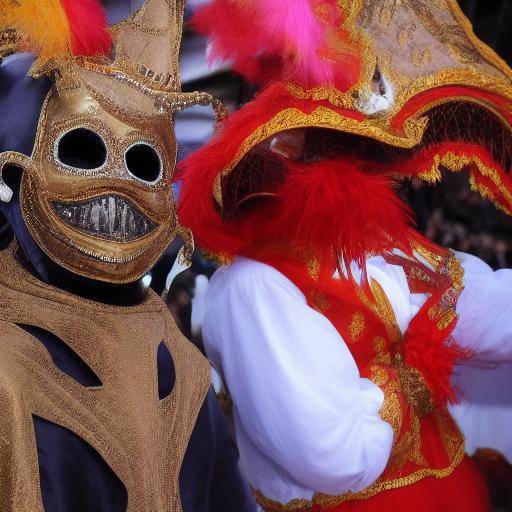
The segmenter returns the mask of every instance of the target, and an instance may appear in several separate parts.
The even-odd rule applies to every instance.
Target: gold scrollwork
[[[331,496],[317,493],[311,501],[307,500],[293,500],[286,504],[280,504],[279,502],[266,498],[259,490],[252,490],[258,502],[265,512],[301,512],[309,510],[312,506],[317,505],[328,507],[335,507],[347,501],[364,500],[390,489],[396,489],[411,485],[425,478],[430,477],[440,479],[445,478],[452,474],[462,461],[465,453],[464,447],[464,443],[459,441],[459,446],[451,462],[447,467],[440,469],[424,468],[404,477],[386,481],[379,480],[361,492],[355,493],[349,492],[339,496]]]
[[[459,172],[471,165],[474,165],[481,175],[490,179],[507,201],[509,206],[504,204],[496,198],[489,188],[477,181],[473,170],[470,180],[471,185],[473,189],[479,191],[482,195],[490,200],[500,209],[509,215],[512,215],[512,192],[505,184],[498,170],[488,166],[481,161],[477,156],[471,155],[458,155],[452,152],[448,152],[443,155],[435,155],[430,170],[423,172],[418,176],[423,180],[434,184],[442,179],[440,167],[444,167],[452,172]]]

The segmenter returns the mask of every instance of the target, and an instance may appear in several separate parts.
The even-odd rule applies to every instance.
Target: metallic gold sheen
[[[113,28],[114,58],[70,58],[52,61],[36,73],[50,75],[55,80],[41,111],[35,144],[30,159],[14,153],[0,154],[0,175],[5,164],[19,165],[24,170],[21,189],[21,207],[28,229],[38,244],[49,257],[63,267],[77,274],[97,280],[120,284],[137,280],[150,269],[169,245],[179,229],[171,185],[176,159],[176,143],[174,131],[174,113],[196,104],[212,104],[219,119],[226,115],[219,102],[206,93],[181,93],[178,61],[182,33],[184,0],[147,0],[128,19]],[[128,204],[132,204],[155,228],[143,236],[129,241],[111,240],[68,225],[53,209],[52,202],[64,204],[90,200],[102,196],[118,196]],[[77,128],[86,128],[102,137],[107,153],[107,161],[99,169],[87,170],[64,165],[58,160],[57,143],[64,133]],[[160,176],[152,182],[139,179],[128,172],[125,155],[129,147],[139,143],[151,145],[159,154],[162,166]],[[0,37],[0,50],[3,54],[16,44],[15,34],[3,33]]]
[[[431,102],[425,107],[410,113],[403,121],[397,122],[397,116],[414,100],[424,94],[452,86],[467,88],[467,95],[459,98],[447,93],[442,101],[463,101],[474,102],[481,93],[495,95],[500,101],[490,98],[481,104],[494,114],[505,126],[509,126],[512,102],[512,71],[498,55],[476,37],[469,22],[455,0],[357,0],[353,1],[339,0],[338,5],[345,18],[344,26],[362,58],[362,68],[359,80],[347,91],[341,91],[332,86],[320,86],[307,90],[294,83],[287,84],[289,93],[295,98],[323,104],[311,116],[286,107],[272,119],[261,126],[243,142],[233,160],[221,173],[214,184],[212,193],[219,206],[223,204],[221,181],[257,144],[280,131],[296,128],[318,127],[341,131],[373,139],[393,146],[411,148],[422,140],[428,111],[439,103]],[[360,123],[354,119],[354,112],[365,114],[361,108],[372,94],[372,81],[377,68],[393,88],[393,100],[387,109],[368,115]],[[503,197],[497,197],[475,174],[471,181],[473,187],[507,213],[512,215],[512,185],[505,183],[500,169],[484,169],[481,163],[475,162],[482,173],[487,172],[499,188]]]
[[[145,273],[156,261],[175,235],[177,224],[171,188],[171,179],[175,164],[176,150],[172,118],[163,114],[148,121],[145,117],[122,117],[117,113],[110,113],[106,104],[102,105],[90,95],[83,83],[78,88],[58,94],[54,88],[49,94],[43,107],[30,166],[24,166],[21,194],[21,205],[24,218],[31,233],[40,247],[55,261],[71,271],[94,279],[119,283],[134,281]],[[63,222],[51,206],[52,201],[74,202],[99,196],[106,194],[118,195],[134,203],[157,227],[145,237],[130,242],[110,241],[75,229]],[[60,135],[74,128],[89,128],[103,137],[108,149],[107,163],[98,170],[80,171],[63,166],[56,157],[55,145]],[[159,151],[164,169],[162,177],[154,184],[145,183],[130,175],[124,163],[124,153],[130,145],[138,141],[149,143]]]
[[[469,155],[456,154],[452,152],[448,152],[442,155],[436,155],[430,169],[420,174],[420,178],[428,182],[435,183],[441,180],[441,166],[453,172],[459,172],[467,168],[471,168],[471,176],[470,181],[473,189],[480,192],[484,198],[485,197],[494,203],[496,207],[502,210],[509,215],[512,215],[512,190],[504,183],[504,179],[500,172],[496,169],[488,166],[481,161],[477,156]],[[497,188],[505,201],[499,200],[493,192],[487,187],[480,183],[478,179],[479,175],[489,178]]]
[[[282,131],[293,129],[311,127],[339,130],[375,139],[384,143],[403,148],[412,148],[419,144],[427,125],[427,119],[422,117],[416,119],[412,119],[405,123],[403,133],[394,133],[387,130],[377,123],[370,119],[360,121],[352,117],[342,115],[334,110],[324,106],[320,106],[309,114],[295,108],[286,109],[281,111],[269,121],[260,126],[244,141],[231,165],[223,171],[214,184],[213,194],[218,204],[222,205],[222,196],[220,183],[221,179],[229,174],[249,151],[261,142]]]
[[[143,304],[131,307],[114,307],[82,299],[42,283],[22,268],[15,259],[13,247],[0,252],[0,340],[2,344],[0,363],[0,470],[0,511],[5,512],[43,512],[39,478],[38,456],[33,424],[33,414],[69,429],[95,449],[123,483],[128,493],[128,512],[181,512],[179,474],[187,446],[210,383],[210,372],[206,362],[195,348],[182,337],[164,303],[151,291]],[[58,370],[43,345],[19,327],[19,323],[37,326],[54,334],[73,350],[91,368],[101,381],[100,387],[85,387]],[[168,398],[160,400],[158,390],[157,353],[162,339],[171,352],[176,372],[176,382]]]

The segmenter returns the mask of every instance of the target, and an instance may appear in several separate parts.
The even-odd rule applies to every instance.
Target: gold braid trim
[[[349,93],[344,93],[333,87],[322,86],[311,89],[304,89],[297,85],[290,83],[287,86],[289,92],[294,96],[300,99],[318,101],[327,101],[332,105],[339,108],[354,109],[354,97]]]
[[[375,123],[391,132],[389,124],[393,117],[400,112],[407,102],[419,94],[432,89],[445,86],[461,86],[476,87],[482,90],[489,91],[512,101],[512,89],[509,84],[502,82],[494,76],[485,76],[473,70],[449,69],[449,68],[432,75],[428,75],[419,79],[413,84],[401,90],[393,108],[387,111],[385,116],[374,119]],[[295,84],[287,84],[288,91],[297,98],[316,101],[327,101],[336,108],[355,109],[355,101],[358,97],[357,86],[346,93],[331,86],[318,87],[311,89],[304,89]],[[486,108],[502,120],[508,127],[509,123],[492,105],[479,99],[467,96],[452,96],[432,102],[426,105],[411,116],[416,119],[432,108],[440,104],[458,101],[464,101],[476,103]]]
[[[407,476],[393,480],[383,481],[379,480],[364,490],[356,493],[349,492],[338,496],[330,496],[322,494],[315,494],[312,501],[304,500],[294,500],[284,504],[268,499],[259,490],[252,490],[257,501],[265,512],[305,512],[315,505],[327,507],[334,507],[348,501],[367,499],[382,492],[411,485],[425,478],[430,477],[441,479],[450,476],[462,461],[465,454],[464,443],[462,443],[456,453],[449,466],[445,468],[439,469],[424,468]]]
[[[221,179],[229,175],[246,154],[257,145],[276,134],[286,130],[301,128],[322,128],[342,131],[371,138],[396,147],[411,149],[421,142],[428,121],[425,117],[411,118],[404,123],[404,131],[403,135],[392,133],[371,120],[358,120],[344,116],[325,106],[320,106],[309,114],[295,108],[284,109],[278,113],[269,121],[260,126],[243,142],[231,164],[218,175],[213,187],[213,195],[218,204],[222,206]]]
[[[485,164],[476,156],[462,155],[457,155],[452,152],[449,152],[444,155],[436,155],[432,164],[431,169],[420,174],[419,177],[425,181],[432,183],[438,182],[442,179],[440,168],[444,167],[453,172],[459,172],[471,165],[475,165],[481,175],[489,178],[496,186],[500,192],[506,199],[510,206],[503,205],[486,186],[477,182],[473,171],[470,179],[470,183],[473,190],[480,192],[482,196],[490,200],[499,209],[512,216],[512,193],[503,182],[501,175],[497,169],[489,167]]]
[[[426,468],[405,477],[389,481],[378,481],[361,492],[355,493],[349,492],[339,496],[331,496],[320,494],[316,494],[312,501],[304,500],[293,500],[286,504],[281,504],[275,501],[265,498],[263,494],[256,490],[252,490],[258,502],[265,512],[304,512],[310,509],[314,505],[333,507],[337,506],[346,501],[367,499],[379,493],[387,490],[396,489],[411,485],[424,478],[429,477],[440,479],[448,477],[462,461],[465,453],[463,443],[451,463],[448,467],[439,470]]]

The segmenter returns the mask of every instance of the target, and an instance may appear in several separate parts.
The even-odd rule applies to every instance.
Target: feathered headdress
[[[205,247],[223,245],[227,219],[236,219],[251,198],[264,197],[289,167],[288,162],[316,162],[330,158],[359,162],[357,168],[389,176],[418,176],[427,181],[439,180],[442,166],[454,172],[469,169],[472,186],[506,212],[512,215],[512,71],[495,53],[477,38],[455,0],[390,2],[330,0],[299,0],[275,2],[268,0],[213,0],[200,8],[193,19],[193,25],[211,38],[210,59],[226,59],[249,80],[263,86],[256,98],[229,118],[210,143],[184,161],[176,178],[183,178],[180,210],[182,221],[195,230],[197,239]]]
[[[3,54],[10,53],[15,49],[34,53],[38,58],[34,69],[41,69],[53,59],[61,59],[73,56],[95,57],[100,55],[109,56],[112,45],[112,40],[103,8],[97,0],[0,0],[0,28],[4,35]]]
[[[344,90],[360,74],[357,43],[351,39],[344,27],[346,14],[340,10],[338,0],[218,0],[201,8],[193,18],[193,25],[199,32],[208,34],[211,39],[209,60],[227,60],[232,62],[234,69],[251,81],[260,82],[286,80],[309,87],[319,84],[334,85]]]

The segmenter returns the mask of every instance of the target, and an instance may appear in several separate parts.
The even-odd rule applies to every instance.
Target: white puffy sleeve
[[[281,477],[297,487],[330,494],[361,490],[377,479],[386,466],[392,446],[393,434],[391,426],[379,417],[384,398],[382,391],[370,381],[360,377],[356,364],[343,340],[328,319],[308,306],[305,297],[291,281],[271,267],[251,260],[241,259],[214,276],[211,284],[203,334],[208,355],[222,376],[233,399],[235,422],[237,426],[242,462],[252,485],[272,499],[298,498],[303,496],[283,496],[277,481]],[[263,468],[255,454],[272,461]],[[248,442],[254,446],[244,446]]]
[[[483,363],[493,363],[512,362],[512,270],[500,270],[495,272],[486,264],[475,256],[463,253],[456,253],[465,271],[464,282],[464,289],[458,301],[457,308],[459,319],[454,334],[454,338],[460,346],[470,349],[473,353],[472,361]]]

